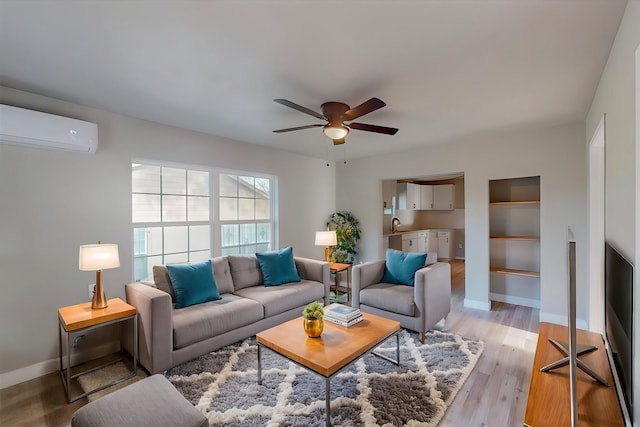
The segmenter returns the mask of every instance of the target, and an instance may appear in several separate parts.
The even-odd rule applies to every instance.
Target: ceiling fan
[[[285,99],[274,99],[275,102],[328,122],[325,124],[315,124],[277,130],[272,131],[276,133],[281,133],[317,127],[323,127],[323,131],[326,136],[333,140],[334,145],[344,144],[346,135],[352,129],[385,134],[390,135],[394,135],[398,132],[398,128],[393,128],[375,125],[351,122],[353,120],[386,106],[386,103],[375,97],[353,108],[346,104],[338,102],[326,102],[321,105],[322,114],[292,102]]]

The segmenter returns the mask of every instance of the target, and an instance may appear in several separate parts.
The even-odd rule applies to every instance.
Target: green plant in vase
[[[319,337],[322,333],[324,325],[323,319],[324,315],[324,308],[322,302],[314,302],[309,304],[304,308],[302,313],[303,319],[303,326],[305,331],[309,337],[314,338]]]
[[[340,211],[332,214],[329,219],[327,226],[329,230],[335,230],[337,238],[337,245],[331,248],[330,261],[335,262],[353,264],[357,253],[356,248],[357,243],[361,235],[361,231],[358,220],[353,217],[349,211]]]

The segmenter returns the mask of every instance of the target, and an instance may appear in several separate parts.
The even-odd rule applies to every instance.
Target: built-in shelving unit
[[[490,272],[494,273],[503,274],[507,274],[528,277],[534,277],[538,278],[540,276],[539,272],[527,270],[522,270],[505,268],[491,267]]]
[[[522,177],[489,181],[490,203],[490,298],[493,300],[539,308],[540,290],[540,177]]]
[[[513,240],[536,241],[538,241],[541,239],[537,236],[490,236],[491,239]]]
[[[519,205],[536,204],[540,204],[540,200],[528,200],[526,201],[510,201],[492,202],[489,204],[494,205]]]

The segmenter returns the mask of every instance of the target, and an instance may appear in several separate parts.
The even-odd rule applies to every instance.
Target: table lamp
[[[315,246],[325,246],[325,262],[330,262],[329,257],[330,259],[331,246],[337,245],[337,238],[336,231],[317,231],[315,237]]]
[[[102,309],[107,307],[107,300],[102,285],[102,270],[107,269],[116,268],[120,266],[118,250],[118,244],[101,244],[100,242],[97,244],[81,245],[79,251],[79,269],[82,271],[96,271],[96,281],[94,294],[92,300],[92,309]]]

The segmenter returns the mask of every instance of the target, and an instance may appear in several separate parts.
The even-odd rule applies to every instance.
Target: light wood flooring
[[[481,339],[485,344],[483,354],[442,420],[438,427],[472,427],[476,426],[507,427],[522,426],[538,330],[538,310],[524,307],[494,302],[490,312],[465,308],[463,304],[464,296],[464,261],[452,261],[452,311],[447,318],[444,329],[466,337]],[[55,372],[30,381],[0,390],[0,427],[27,426],[68,427],[72,413],[87,403],[86,398],[67,405],[59,373]]]

